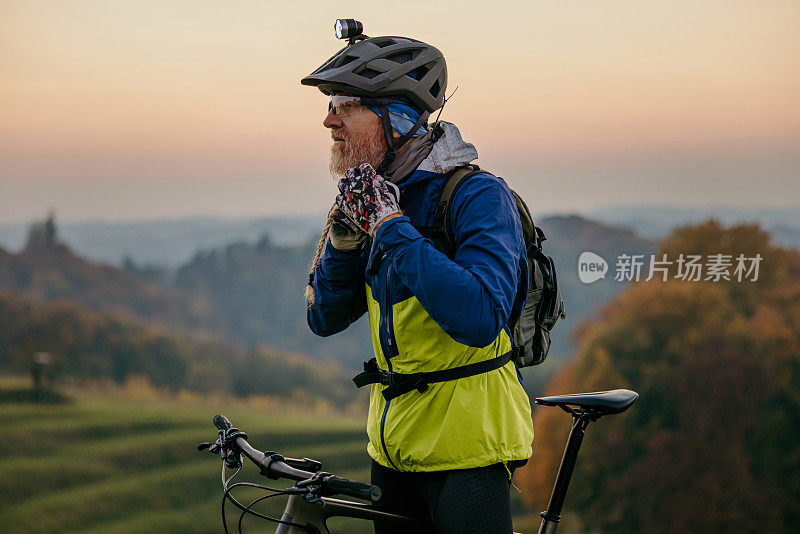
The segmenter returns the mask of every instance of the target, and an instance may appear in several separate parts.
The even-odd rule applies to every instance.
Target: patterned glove
[[[363,231],[373,236],[377,225],[387,216],[397,213],[402,213],[399,206],[399,190],[397,186],[378,176],[370,164],[365,163],[360,165],[358,169],[352,168],[346,172],[346,178],[341,179],[338,184],[340,193],[336,198],[336,203],[340,210],[356,224]]]
[[[330,215],[332,219],[329,236],[331,244],[334,248],[340,251],[353,251],[358,250],[367,238],[367,234],[362,230],[335,205]]]

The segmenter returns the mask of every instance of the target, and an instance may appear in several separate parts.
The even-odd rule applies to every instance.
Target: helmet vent
[[[396,44],[395,40],[390,39],[386,39],[388,40],[376,40],[372,41],[373,44],[381,48],[389,46]]]
[[[436,80],[429,90],[430,94],[435,98],[438,98],[439,90],[440,92],[440,87],[439,80]]]
[[[381,74],[383,74],[382,73],[373,69],[366,68],[359,72],[358,74],[363,77],[368,79],[372,79]]]
[[[409,73],[406,75],[415,80],[420,80],[428,73],[430,69],[426,66],[422,66],[409,72]]]
[[[418,49],[416,50],[399,52],[386,56],[386,59],[393,61],[396,63],[401,64],[411,61],[417,57],[423,50]]]
[[[336,67],[340,67],[358,59],[358,57],[349,55],[346,55]]]

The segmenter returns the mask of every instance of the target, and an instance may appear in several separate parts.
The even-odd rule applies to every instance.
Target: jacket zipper
[[[386,457],[389,462],[394,469],[400,471],[392,460],[387,448],[384,435],[385,429],[385,423],[387,414],[391,400],[386,401],[381,420],[380,432],[381,438],[381,443]],[[389,371],[393,370],[392,369],[391,363],[389,363]]]
[[[389,372],[393,371],[391,357],[397,355],[396,342],[393,342],[393,322],[392,308],[389,298],[389,286],[391,262],[387,267],[384,291],[384,313],[382,318],[384,323],[384,331],[386,341],[382,346],[384,357],[388,367]],[[385,405],[381,420],[380,433],[382,446],[386,457],[390,464],[397,470],[399,470],[391,458],[389,454],[385,439],[385,424],[387,415],[391,400],[387,400]]]
[[[379,330],[379,334],[381,348],[388,365],[390,359],[398,354],[393,332],[393,318],[392,309],[389,298],[389,286],[391,262],[387,267],[385,282],[383,311],[381,315]],[[385,259],[386,255],[382,257]]]

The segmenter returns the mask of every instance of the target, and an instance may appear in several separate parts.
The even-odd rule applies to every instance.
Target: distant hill
[[[655,252],[656,242],[642,237],[632,230],[616,227],[576,215],[546,217],[537,222],[548,238],[543,245],[546,252],[552,253],[557,269],[559,283],[565,303],[567,319],[558,323],[555,329],[554,349],[556,353],[571,354],[575,347],[570,343],[566,343],[567,337],[563,331],[564,327],[570,332],[593,314],[595,309],[609,300],[627,286],[627,282],[615,282],[613,274],[618,256],[623,254],[648,256]],[[612,274],[604,279],[591,284],[583,284],[578,277],[578,260],[581,252],[595,252],[607,261]]]
[[[168,287],[184,293],[200,296],[210,304],[217,322],[217,328],[230,338],[245,344],[267,343],[281,348],[310,354],[319,359],[334,359],[341,362],[349,369],[354,370],[371,355],[372,347],[366,316],[340,334],[324,339],[316,336],[309,330],[306,320],[306,304],[303,294],[308,278],[307,268],[316,246],[310,242],[303,246],[286,247],[273,245],[267,237],[255,244],[241,242],[197,253],[193,259],[178,269]]]
[[[335,359],[353,372],[373,353],[366,318],[362,318],[344,332],[328,338],[315,337],[307,327],[305,302],[302,295],[307,279],[307,267],[315,249],[312,240],[297,246],[277,245],[267,233],[254,242],[239,241],[197,252],[192,259],[176,269],[159,269],[126,262],[124,269],[94,263],[75,254],[59,240],[61,232],[52,225],[55,236],[48,242],[45,229],[34,227],[25,248],[17,254],[0,251],[0,286],[44,302],[65,298],[90,310],[122,312],[185,333],[204,332],[243,346],[271,345],[284,350],[308,354],[320,360]],[[610,277],[590,285],[581,283],[577,275],[577,259],[583,251],[594,251],[613,264],[618,254],[650,254],[655,244],[628,230],[622,230],[577,216],[555,216],[536,220],[547,235],[546,250],[554,256],[566,305],[567,318],[555,328],[550,358],[541,368],[527,372],[534,382],[543,379],[571,355],[570,333],[598,307],[626,286]]]
[[[45,352],[52,354],[50,377],[57,378],[109,380],[121,383],[134,376],[144,376],[154,385],[177,391],[183,389],[199,392],[231,392],[241,396],[258,395],[288,396],[299,391],[311,397],[336,403],[345,402],[353,396],[352,388],[347,388],[347,376],[333,363],[321,364],[305,357],[265,347],[258,347],[247,350],[211,339],[180,335],[133,318],[109,313],[90,312],[66,301],[48,303],[34,302],[9,292],[0,291],[0,373],[27,374],[30,370],[32,353]]]
[[[78,254],[90,260],[120,266],[127,257],[140,266],[151,264],[175,268],[191,259],[198,250],[224,246],[232,242],[242,241],[254,243],[266,234],[277,245],[295,245],[307,241],[320,231],[325,217],[272,217],[232,219],[217,217],[194,217],[170,220],[118,222],[98,221],[59,224],[59,234],[64,242]],[[25,244],[29,224],[0,225],[0,247],[15,252],[21,250]]]
[[[251,218],[229,218],[205,216],[163,220],[114,222],[104,221],[90,221],[59,224],[59,232],[62,240],[77,254],[93,261],[121,266],[127,257],[138,266],[161,266],[171,270],[189,261],[197,251],[223,247],[234,242],[257,243],[266,234],[275,246],[293,246],[305,243],[317,235],[324,221],[324,217],[286,216]],[[639,236],[646,239],[658,239],[667,235],[674,227],[703,221],[713,217],[728,225],[743,222],[757,222],[770,233],[776,244],[800,249],[800,207],[774,208],[740,208],[723,206],[703,208],[689,208],[662,206],[609,206],[582,214],[580,218],[634,231]],[[13,252],[20,251],[25,244],[28,224],[0,224],[0,247]]]
[[[653,206],[612,206],[591,211],[588,217],[605,223],[634,230],[641,236],[652,239],[659,239],[665,237],[676,227],[697,223],[714,218],[726,225],[745,223],[757,223],[770,234],[774,243],[786,247],[800,249],[800,206],[781,208],[742,208],[722,206],[710,206],[706,208],[696,208]]]
[[[134,273],[106,265],[97,264],[76,255],[59,240],[52,218],[46,223],[33,225],[30,230],[27,244],[21,252],[14,254],[0,249],[0,287],[21,295],[29,299],[45,302],[60,300],[71,301],[88,310],[128,314],[179,331],[201,331],[213,324],[211,312],[203,300],[195,296],[183,294],[142,279]]]

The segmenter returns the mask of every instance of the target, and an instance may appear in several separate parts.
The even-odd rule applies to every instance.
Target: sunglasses
[[[328,112],[335,115],[348,116],[363,106],[359,97],[346,95],[331,95],[328,107]]]

